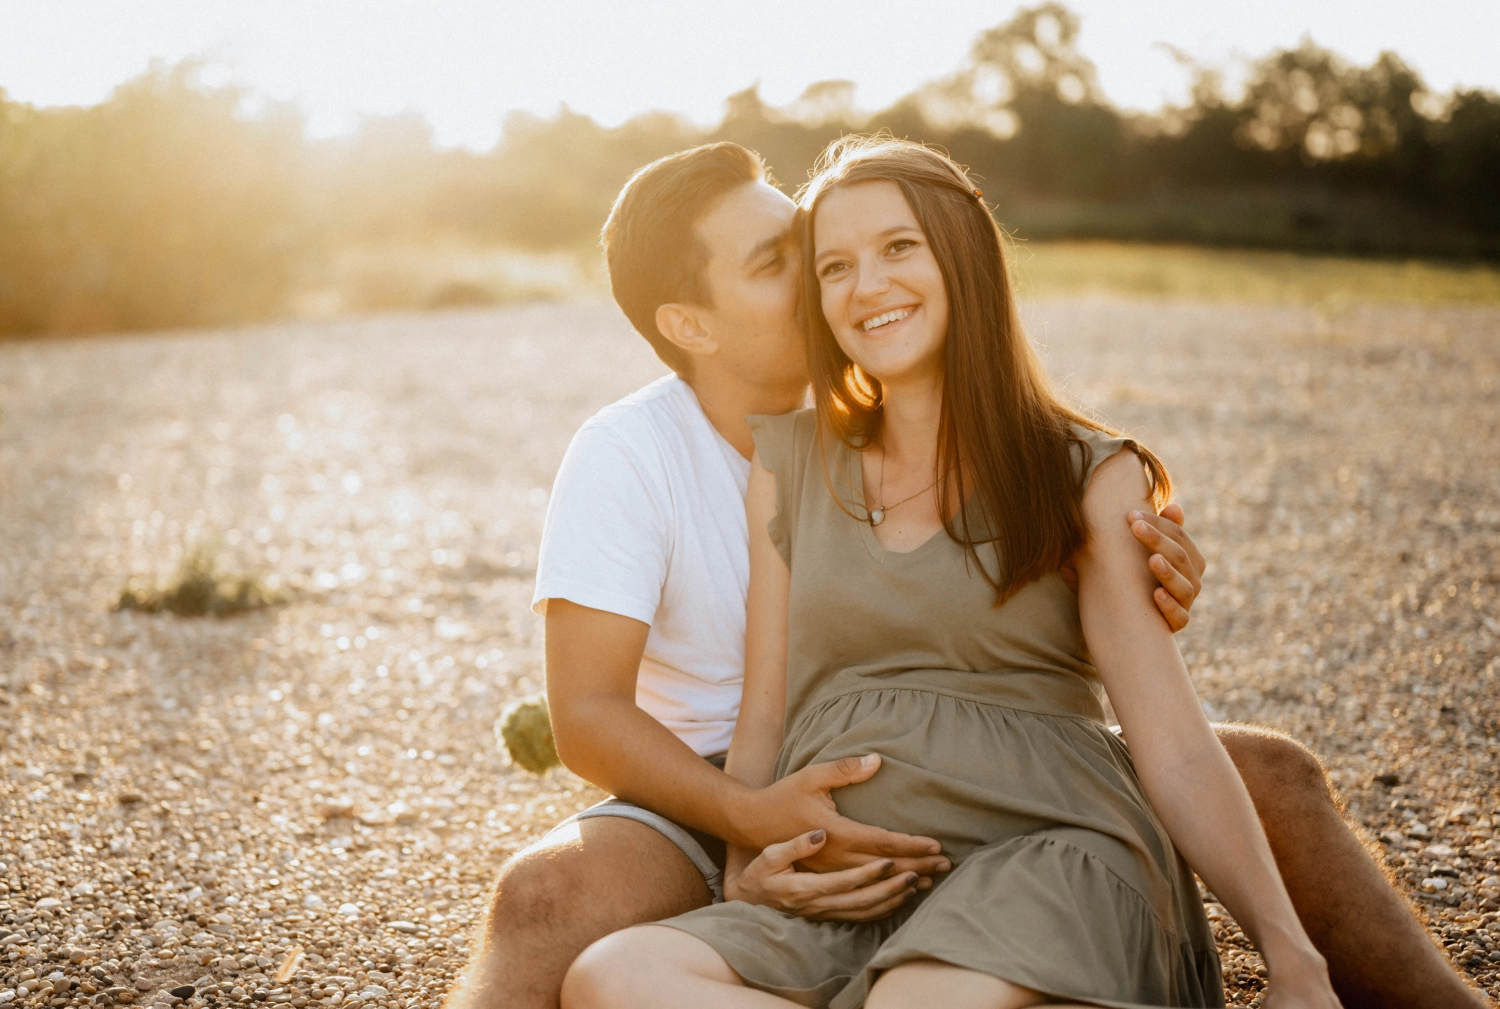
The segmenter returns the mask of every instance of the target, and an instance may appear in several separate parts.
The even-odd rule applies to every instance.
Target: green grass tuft
[[[217,556],[214,550],[199,543],[188,550],[172,579],[166,585],[140,590],[127,586],[121,593],[115,607],[117,611],[131,610],[148,613],[168,612],[179,616],[198,617],[227,617],[275,605],[285,601],[283,596],[252,575],[242,575],[236,578],[225,577],[218,570]]]

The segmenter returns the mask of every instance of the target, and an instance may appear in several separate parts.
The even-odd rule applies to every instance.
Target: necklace
[[[885,519],[887,511],[900,506],[931,490],[937,484],[937,478],[919,491],[889,505],[884,504],[884,454],[882,450],[879,486],[879,496],[881,503],[869,511],[868,522],[872,527],[882,524]]]

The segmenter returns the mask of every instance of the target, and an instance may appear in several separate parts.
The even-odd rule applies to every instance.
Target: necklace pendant
[[[872,527],[880,525],[884,521],[885,515],[885,510],[881,508],[877,508],[870,511],[869,516],[869,522]]]

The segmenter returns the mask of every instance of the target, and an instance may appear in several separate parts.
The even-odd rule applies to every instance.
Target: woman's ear
[[[668,303],[658,306],[655,316],[656,325],[664,337],[686,352],[695,355],[708,355],[717,351],[718,344],[705,325],[699,310],[694,306],[677,303]]]

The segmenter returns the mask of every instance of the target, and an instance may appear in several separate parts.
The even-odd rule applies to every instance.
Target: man
[[[797,321],[798,265],[790,231],[795,206],[767,182],[758,156],[734,144],[713,144],[659,160],[635,175],[616,201],[604,234],[613,294],[632,323],[674,373],[600,412],[577,433],[560,468],[544,532],[534,605],[545,617],[547,684],[558,751],[569,768],[618,797],[574,817],[502,867],[482,935],[454,1009],[553,1007],[569,963],[592,941],[626,926],[682,913],[721,896],[724,841],[764,851],[742,878],[740,896],[811,917],[856,920],[884,916],[907,887],[926,887],[949,866],[934,842],[856,823],[839,815],[830,792],[878,773],[878,759],[814,765],[763,789],[746,788],[720,770],[737,714],[743,663],[748,551],[743,499],[753,447],[745,415],[791,411],[803,404],[808,379]],[[1484,1003],[1455,974],[1342,820],[1315,756],[1285,737],[1249,727],[1218,729],[1257,806],[1289,890],[1346,1006],[1479,1006]],[[1204,564],[1175,511],[1122,517],[1151,553],[1158,607],[1175,630],[1185,625]]]

